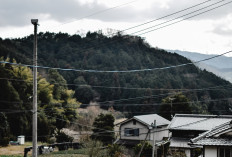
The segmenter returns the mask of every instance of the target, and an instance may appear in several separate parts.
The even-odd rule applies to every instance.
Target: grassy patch
[[[86,157],[88,156],[83,154],[85,154],[85,149],[80,149],[76,150],[72,150],[60,151],[56,151],[49,154],[44,154],[40,156],[47,157],[66,157],[67,155],[71,157]]]
[[[23,157],[23,155],[0,155],[0,157]]]
[[[24,153],[24,148],[27,147],[32,146],[32,142],[25,142],[25,144],[23,145],[9,145],[6,147],[0,147],[0,155],[1,153],[0,157],[23,157]],[[30,155],[31,155],[32,151],[31,151],[27,154]],[[43,144],[39,142],[38,145],[42,145]]]

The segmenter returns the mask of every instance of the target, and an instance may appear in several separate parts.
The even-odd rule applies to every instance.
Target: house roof
[[[154,120],[156,120],[156,126],[158,126],[169,125],[170,123],[170,121],[156,114],[148,114],[150,115],[145,115],[135,116],[132,118],[126,120],[122,122],[117,124],[117,125],[122,124],[124,124],[134,119],[147,126],[150,127],[153,122],[154,124]]]
[[[223,124],[232,120],[232,116],[226,115],[208,115],[190,114],[176,114],[172,120],[169,126],[170,131],[175,130],[189,130],[202,131],[206,131],[210,130],[215,127],[219,125]]]
[[[228,136],[220,137],[220,136],[229,132],[232,132],[232,120],[228,122],[227,122],[216,127],[206,132],[199,135],[198,137],[191,139],[189,144],[192,145],[213,145],[228,146],[232,146],[232,134],[230,134],[229,138]]]
[[[232,146],[232,139],[230,138],[203,138],[193,143],[188,143],[191,145],[196,145],[205,146],[203,145],[212,146]]]
[[[146,115],[134,116],[134,118],[144,123],[149,126],[153,123],[154,123],[154,120],[156,120],[156,126],[158,126],[169,125],[170,123],[170,121],[162,117],[157,114],[148,114],[150,115]]]

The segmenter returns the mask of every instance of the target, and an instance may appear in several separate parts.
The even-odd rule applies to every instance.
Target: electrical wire
[[[85,125],[80,123],[74,122],[69,122],[72,124],[76,124],[80,126],[88,127],[89,128],[96,129],[104,131],[105,132],[98,132],[97,134],[107,133],[120,132],[124,131],[125,130],[120,131],[122,130],[117,131],[107,130],[101,128],[97,128],[89,125]],[[209,118],[202,119],[198,121],[193,122],[185,124],[171,128],[172,129],[180,128],[181,127],[190,125],[202,122],[212,118],[213,117],[209,117]],[[166,128],[166,129],[157,130],[152,132],[151,133],[163,131],[168,130],[170,130],[170,128]],[[59,118],[55,118],[62,121],[66,121],[66,120]],[[54,118],[54,117],[46,115],[45,116],[47,117]],[[147,133],[140,133],[140,135],[145,134]],[[215,116],[214,118],[218,117],[219,116]],[[143,129],[145,128],[140,128]],[[130,129],[133,130],[135,129]],[[138,129],[137,127],[136,129]]]
[[[195,15],[189,17],[170,24],[165,25],[161,27],[142,33],[136,35],[139,36],[140,36],[156,30],[158,30],[172,25],[183,21],[197,16],[213,10],[221,7],[227,5],[232,2],[232,1],[229,2],[224,4],[213,8],[208,10]],[[174,18],[176,19],[171,20],[161,23],[162,24],[164,24],[177,19],[179,18]],[[98,47],[102,47],[101,46],[106,44],[105,42],[103,44],[99,44],[95,45]],[[97,47],[89,47],[90,48],[84,50],[87,50],[92,49]],[[209,5],[211,6],[216,4],[219,3],[219,2],[217,2],[216,3]],[[198,10],[202,10],[208,7],[208,6],[201,9]],[[116,40],[108,42],[109,43],[117,41]],[[155,27],[159,25],[161,25],[159,24],[151,27]],[[181,15],[183,16],[179,16],[182,17],[187,15]],[[144,31],[144,29],[143,29],[139,31]],[[132,33],[135,34],[136,34],[136,32]],[[223,1],[225,0],[223,0],[221,1],[220,2],[222,2]],[[81,51],[79,52],[83,52],[85,51]],[[122,39],[117,39],[120,40]]]
[[[231,50],[224,53],[211,57],[197,61],[187,63],[176,65],[169,66],[158,68],[141,69],[131,70],[121,70],[123,71],[117,70],[111,70],[113,71],[108,70],[104,71],[105,70],[90,70],[78,69],[74,69],[56,68],[44,66],[38,66],[23,64],[15,63],[4,61],[0,61],[0,63],[5,64],[7,64],[21,66],[33,68],[49,69],[59,70],[64,71],[70,71],[81,72],[98,73],[129,73],[142,72],[151,71],[162,70],[174,68],[181,67],[189,65],[191,65],[205,61],[213,59],[232,52],[232,50]]]
[[[139,27],[153,22],[164,19],[164,18],[169,17],[174,15],[185,11],[196,7],[199,6],[200,6],[213,0],[208,0],[203,2],[202,2],[195,5],[193,5],[189,7],[178,11],[167,15],[161,17],[153,20],[148,21],[144,23],[130,27],[125,29],[119,32],[125,32],[125,31]],[[113,33],[112,35],[114,35]]]
[[[231,1],[229,2],[228,2],[219,6],[215,7],[211,9],[209,9],[200,13],[194,15],[180,20],[164,26],[151,30],[140,34],[136,34],[140,36],[151,32],[154,31],[167,27],[186,20],[189,19],[191,19],[192,18],[208,12],[221,7],[229,4],[232,3],[232,1]]]
[[[177,92],[170,92],[172,93],[160,94],[147,96],[133,97],[135,98],[119,99],[106,101],[98,102],[97,101],[98,105],[82,104],[75,104],[76,107],[80,105],[86,106],[90,105],[91,106],[98,106],[102,105],[106,103],[117,102],[131,100],[147,98],[156,98],[164,96],[172,95],[176,93]],[[232,85],[226,85],[222,86],[215,86],[206,88],[196,89],[191,89],[184,91],[182,91],[182,93],[191,92],[196,92],[212,90],[219,90],[216,88],[219,88],[231,86]],[[16,101],[17,102],[13,101],[14,102],[10,101],[0,100],[0,102],[4,103],[17,104],[30,104],[33,102],[24,102],[18,101],[20,102]],[[44,104],[48,104],[46,103],[38,103],[42,105]],[[205,100],[205,102],[210,101],[212,100]],[[226,99],[231,99],[229,98],[225,98]],[[53,103],[56,104],[60,104],[58,103]],[[119,104],[115,104],[113,105],[117,105]],[[222,101],[224,98],[221,99]],[[201,101],[196,101],[199,102]],[[125,105],[127,104],[122,104]],[[217,100],[219,100],[218,98]],[[129,103],[128,105],[130,105]]]
[[[171,105],[180,104],[186,104],[186,103],[190,104],[199,103],[210,102],[227,101],[231,101],[232,99],[232,98],[224,98],[220,99],[214,99],[198,101],[181,102],[160,103],[144,104],[116,104],[116,106],[155,106],[168,105],[173,104]],[[38,112],[42,111],[46,112],[48,111],[52,111],[57,109],[76,108],[77,110],[78,105],[73,106],[71,105],[67,106],[61,107],[57,107],[49,109],[43,109],[45,108],[38,109]],[[0,112],[7,113],[18,113],[22,112],[23,113],[28,112],[32,112],[32,110],[23,110],[7,109],[0,109]],[[83,104],[90,107],[93,106],[102,106],[99,104],[93,105],[91,104]],[[151,113],[149,112],[132,112],[135,113]],[[210,110],[213,111],[227,111],[225,110]],[[112,106],[110,104],[106,106]],[[125,112],[125,110],[121,112]],[[65,111],[65,112],[69,112],[69,111]],[[180,111],[178,112],[182,112],[184,111]],[[0,102],[2,102],[1,99]],[[72,111],[70,111],[70,112],[74,112]],[[11,103],[10,101],[9,103]],[[115,106],[114,104],[113,106]],[[166,112],[165,110],[164,112]]]
[[[117,89],[134,90],[143,90],[160,91],[184,91],[195,90],[199,90],[197,89],[180,88],[155,88],[149,87],[145,88],[133,87],[127,87],[119,86],[121,87],[109,86],[98,86],[86,84],[76,84],[60,83],[50,83],[51,85],[70,86],[83,87],[90,86],[92,88],[98,88],[113,89]],[[18,79],[1,78],[0,79],[1,80],[16,81],[29,83],[33,83],[33,81],[29,81]],[[223,86],[215,86],[217,87],[221,87],[232,86],[230,85],[227,85]],[[226,88],[222,88],[220,89],[215,89],[217,90],[223,90]],[[42,83],[39,84],[47,84],[42,82]],[[214,89],[210,89],[213,90],[214,90]]]
[[[177,93],[179,92],[172,92],[168,93],[155,95],[145,96],[136,97],[124,99],[118,99],[106,101],[100,102],[97,103],[104,104],[104,103],[117,102],[126,101],[139,99],[148,98],[155,98],[167,96],[176,94]],[[209,89],[211,89],[211,87],[207,88],[204,88],[195,90],[187,91],[182,91],[182,93],[185,93],[195,91],[195,92],[202,91]]]
[[[222,0],[218,2],[216,2],[214,3],[205,7],[195,10],[191,12],[177,17],[167,21],[157,24],[153,26],[148,27],[138,31],[131,33],[129,34],[132,35],[133,35],[146,30],[159,26],[170,22],[173,21],[178,20],[176,19],[183,18],[184,17],[200,11],[213,6],[218,4],[226,0]],[[212,10],[218,8],[216,7],[214,8],[210,10]]]
[[[119,8],[123,6],[125,6],[135,2],[139,0],[134,0],[129,2],[128,2],[115,6],[102,10],[94,12],[94,13],[87,15],[77,19],[68,21],[66,22],[64,22],[58,25],[59,26],[51,27],[54,28],[59,27],[67,24],[79,21],[84,19],[90,17],[103,13],[114,9]]]
[[[201,3],[199,3],[195,5],[189,7],[185,9],[183,9],[181,10],[167,15],[156,19],[154,20],[149,21],[135,26],[125,29],[121,31],[119,31],[119,33],[122,32],[135,28],[151,23],[165,18],[171,16],[182,12],[196,7],[205,4],[203,3],[207,3],[211,1],[212,0],[209,0],[205,1]],[[113,33],[109,35],[108,36],[116,35],[118,33]],[[90,47],[84,50],[88,50],[94,48],[93,46],[92,48]],[[225,0],[222,0],[222,1],[214,3],[213,5],[214,5],[223,1]],[[99,46],[99,44],[94,45],[99,47],[100,46],[102,45],[100,44]],[[208,7],[203,7],[205,8],[199,9],[201,10],[206,8]],[[104,45],[106,44],[104,41]],[[213,4],[209,5],[212,6],[212,5]],[[133,35],[131,34],[130,34],[128,35]],[[109,42],[107,43],[112,43],[110,42]],[[91,39],[90,42],[92,41]],[[133,34],[135,34],[134,32]],[[115,42],[114,40],[113,42]],[[83,52],[82,50],[81,52]]]

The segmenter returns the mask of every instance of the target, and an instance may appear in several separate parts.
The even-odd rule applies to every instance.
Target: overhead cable
[[[189,65],[192,65],[201,62],[213,59],[232,52],[232,50],[231,50],[224,53],[211,57],[197,61],[187,63],[176,65],[169,66],[158,68],[149,68],[145,69],[127,70],[121,70],[123,71],[117,70],[93,70],[75,69],[70,69],[60,68],[56,68],[45,66],[38,66],[23,64],[10,62],[4,61],[0,61],[0,63],[5,64],[15,65],[20,66],[31,67],[31,68],[35,67],[43,69],[51,69],[65,71],[85,72],[94,73],[127,73],[144,72],[149,71],[164,70],[174,68],[181,67]]]

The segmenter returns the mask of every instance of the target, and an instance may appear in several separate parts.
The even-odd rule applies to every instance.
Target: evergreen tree
[[[93,124],[93,130],[92,128],[93,133],[91,137],[92,137],[92,139],[101,141],[105,144],[111,144],[115,138],[114,135],[114,117],[110,114],[102,114],[102,113],[96,117]]]
[[[0,112],[0,146],[7,146],[9,142],[10,138],[9,139],[10,134],[9,129],[9,125],[7,119],[7,118],[4,113]]]
[[[189,100],[186,96],[180,93],[180,94],[175,95],[170,97],[166,97],[166,98],[162,100],[162,104],[159,111],[161,116],[169,120],[171,120],[173,115],[178,114],[188,114],[192,113],[192,110],[190,105]]]

